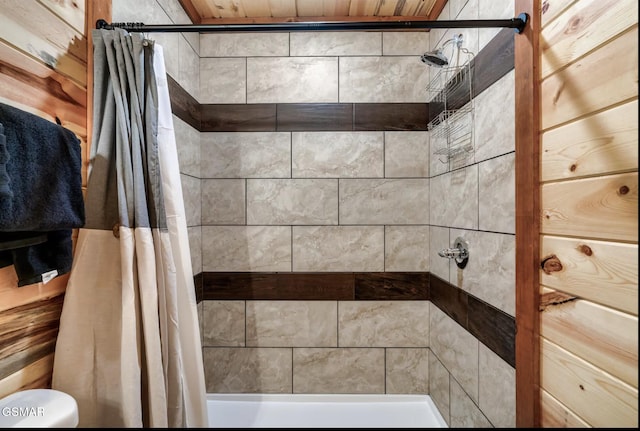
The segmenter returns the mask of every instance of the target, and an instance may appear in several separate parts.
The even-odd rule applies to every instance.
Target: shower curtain
[[[103,29],[93,30],[94,50],[94,111],[88,182],[85,201],[86,225],[79,230],[73,264],[64,300],[54,358],[52,387],[72,395],[79,405],[79,427],[207,427],[206,394],[200,337],[184,207],[162,47],[136,33]]]

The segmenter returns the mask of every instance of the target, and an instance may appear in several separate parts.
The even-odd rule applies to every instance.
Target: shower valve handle
[[[468,251],[464,249],[452,248],[448,248],[438,252],[438,254],[442,257],[448,258],[451,259],[463,259],[468,257]]]
[[[458,237],[455,242],[453,248],[447,248],[442,250],[437,253],[442,257],[450,259],[454,259],[458,267],[462,269],[466,266],[469,257],[468,244],[462,237]]]

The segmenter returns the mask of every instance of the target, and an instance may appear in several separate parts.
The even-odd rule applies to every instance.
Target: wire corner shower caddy
[[[463,34],[457,34],[444,43],[441,48],[426,53],[420,58],[424,63],[436,67],[437,72],[430,81],[426,89],[430,111],[437,113],[427,124],[427,130],[431,132],[431,142],[436,149],[434,153],[442,164],[447,164],[451,161],[462,161],[474,151],[473,137],[474,115],[473,98],[473,59],[475,54],[463,47]],[[451,62],[444,54],[442,50],[449,44],[453,44],[453,49]]]

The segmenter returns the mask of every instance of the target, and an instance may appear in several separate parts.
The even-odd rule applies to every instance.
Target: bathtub
[[[388,428],[447,428],[446,424],[429,395],[343,395],[321,394],[207,394],[207,404],[210,428],[285,428],[289,427],[304,428],[347,428],[351,427]]]

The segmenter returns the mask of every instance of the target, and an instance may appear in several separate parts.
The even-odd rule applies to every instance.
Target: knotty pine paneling
[[[542,188],[542,197],[541,232],[547,234],[636,242],[638,237],[638,173],[629,173],[544,184]]]
[[[12,393],[20,390],[42,388],[47,388],[51,386],[51,371],[53,367],[53,354],[51,353],[17,371],[0,381],[0,398],[4,397]]]
[[[0,12],[0,38],[78,83],[82,86],[86,86],[87,78],[86,70],[87,56],[87,41],[83,33],[74,28],[66,22],[64,18],[57,15],[53,11],[36,1],[4,0]]]
[[[541,98],[542,130],[553,127],[633,99],[637,99],[638,91],[638,26],[603,45],[598,47],[561,70],[543,79],[541,86]]]
[[[542,260],[554,255],[560,265],[549,270],[541,271],[540,280],[542,285],[554,289],[637,316],[638,312],[638,245],[634,244],[586,239],[568,238],[560,236],[542,235],[541,240],[541,248]]]
[[[638,23],[638,2],[634,0],[582,0],[575,3],[572,7],[570,13],[563,14],[544,28],[541,33],[540,46],[542,52],[541,65],[541,74],[543,78],[562,68],[585,55],[595,47],[602,45]]]
[[[574,299],[566,302],[547,305],[541,313],[541,335],[550,341],[582,358],[588,358],[589,362],[632,386],[637,387],[638,381],[638,317],[621,312],[581,299]]]
[[[541,407],[542,412],[541,416],[541,428],[589,428],[588,424],[547,392],[543,390],[541,392]]]
[[[542,134],[541,178],[543,182],[607,174],[633,170],[638,168],[638,103],[636,99],[632,101],[550,130]]]
[[[0,379],[4,378],[48,354],[53,353],[63,302],[63,295],[59,295],[52,298],[34,302],[0,312]]]
[[[601,370],[585,360],[542,337],[541,348],[541,386],[577,415],[582,418],[592,427],[605,427],[609,428],[626,427],[636,428],[638,424],[638,416],[637,389]]]

